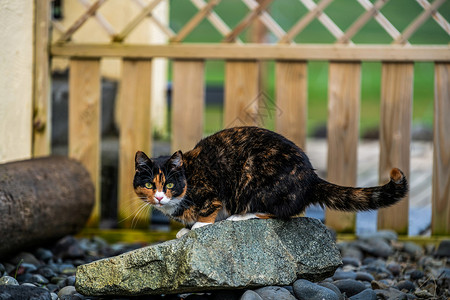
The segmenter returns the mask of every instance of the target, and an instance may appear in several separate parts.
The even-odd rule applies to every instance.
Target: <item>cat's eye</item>
[[[174,187],[174,183],[168,183],[165,185],[167,186],[165,187],[170,189]]]
[[[153,184],[149,182],[145,183],[144,187],[145,185],[145,188],[150,189],[153,187]]]

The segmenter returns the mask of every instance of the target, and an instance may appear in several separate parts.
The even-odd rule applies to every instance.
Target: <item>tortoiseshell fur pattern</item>
[[[171,157],[149,158],[141,151],[137,151],[135,160],[136,170],[133,185],[138,196],[170,217],[185,224],[188,228],[197,223],[206,224],[221,220],[233,215],[241,215],[253,213],[262,218],[276,218],[287,219],[303,212],[308,205],[317,204],[344,211],[356,211],[371,210],[392,205],[406,196],[408,189],[407,180],[401,171],[395,168],[390,172],[391,180],[385,185],[367,188],[358,188],[338,186],[319,178],[305,153],[292,142],[277,133],[257,127],[238,127],[224,130],[203,139],[191,150],[185,153],[177,151]]]

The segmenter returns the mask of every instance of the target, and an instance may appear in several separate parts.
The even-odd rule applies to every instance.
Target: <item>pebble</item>
[[[346,265],[350,265],[355,267],[359,267],[361,263],[360,264],[360,260],[353,257],[343,257],[342,260],[344,266]]]
[[[10,276],[4,276],[0,278],[0,285],[19,285],[19,282],[14,278]]]
[[[63,296],[68,295],[72,295],[76,293],[77,293],[77,292],[74,286],[65,286],[65,287],[61,289],[58,293],[58,297],[61,298]]]
[[[333,280],[352,279],[356,279],[356,273],[352,271],[336,271],[334,275],[332,277]]]
[[[365,272],[355,272],[356,276],[355,279],[361,281],[365,281],[370,282],[374,280],[375,280],[374,276],[369,273]]]
[[[352,300],[377,300],[377,296],[376,292],[371,289],[366,289],[361,292],[357,294],[350,297],[349,299]]]
[[[265,300],[296,300],[296,298],[286,289],[281,287],[273,286],[270,286],[261,288],[255,290],[255,292],[259,295]]]
[[[398,281],[397,288],[402,291],[405,290],[408,292],[414,291],[416,288],[415,284],[412,282],[408,280],[403,280],[399,282]]]
[[[442,241],[441,241],[435,253],[435,256],[440,257],[450,257],[450,240],[444,240]]]
[[[366,289],[365,285],[359,281],[351,279],[344,279],[342,280],[338,280],[333,282],[334,285],[338,287],[341,292],[341,293],[345,293],[348,297],[350,297],[359,293]]]
[[[293,283],[295,284],[293,286],[295,296],[300,300],[339,300],[338,295],[332,290],[327,288],[303,279],[300,279]]]
[[[424,273],[422,271],[418,270],[414,270],[408,275],[410,275],[410,279],[412,280],[416,280],[420,279],[424,277]]]
[[[241,297],[240,300],[263,300],[260,295],[255,292],[251,290],[247,290]]]
[[[353,300],[378,299],[450,299],[448,285],[450,278],[450,271],[447,252],[450,241],[444,241],[436,248],[429,246],[424,250],[417,244],[398,241],[395,233],[387,231],[357,240],[338,244],[343,260],[343,265],[330,277],[321,282],[315,283],[300,279],[291,286],[274,286],[244,291],[217,291],[205,293],[191,293],[180,295],[174,295],[143,297],[142,299],[179,300],[258,300],[275,299],[279,300],[310,299],[348,299]],[[49,248],[38,248],[29,252],[22,252],[7,260],[0,261],[0,288],[16,287],[16,291],[24,289],[38,289],[46,291],[44,300],[101,300],[97,297],[86,297],[77,293],[74,286],[76,266],[102,258],[123,253],[144,246],[139,244],[119,244],[109,245],[101,238],[79,239],[67,236]],[[373,249],[381,245],[383,249]],[[121,300],[131,299],[123,296]],[[386,257],[388,250],[390,254]],[[23,299],[18,297],[13,299]]]

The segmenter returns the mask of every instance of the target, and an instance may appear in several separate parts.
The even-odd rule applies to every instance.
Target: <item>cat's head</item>
[[[183,164],[183,159],[181,151],[177,151],[170,157],[162,157],[154,159],[150,159],[144,152],[138,151],[135,156],[135,167],[136,171],[133,184],[136,194],[144,201],[164,210],[170,207],[173,207],[181,201],[185,195],[187,187]]]

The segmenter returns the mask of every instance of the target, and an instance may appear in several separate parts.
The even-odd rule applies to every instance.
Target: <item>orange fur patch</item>
[[[398,184],[402,180],[403,176],[401,172],[398,168],[393,168],[390,173],[390,177],[394,182]]]
[[[274,215],[261,213],[257,213],[254,215],[260,219],[275,219],[276,217]]]

